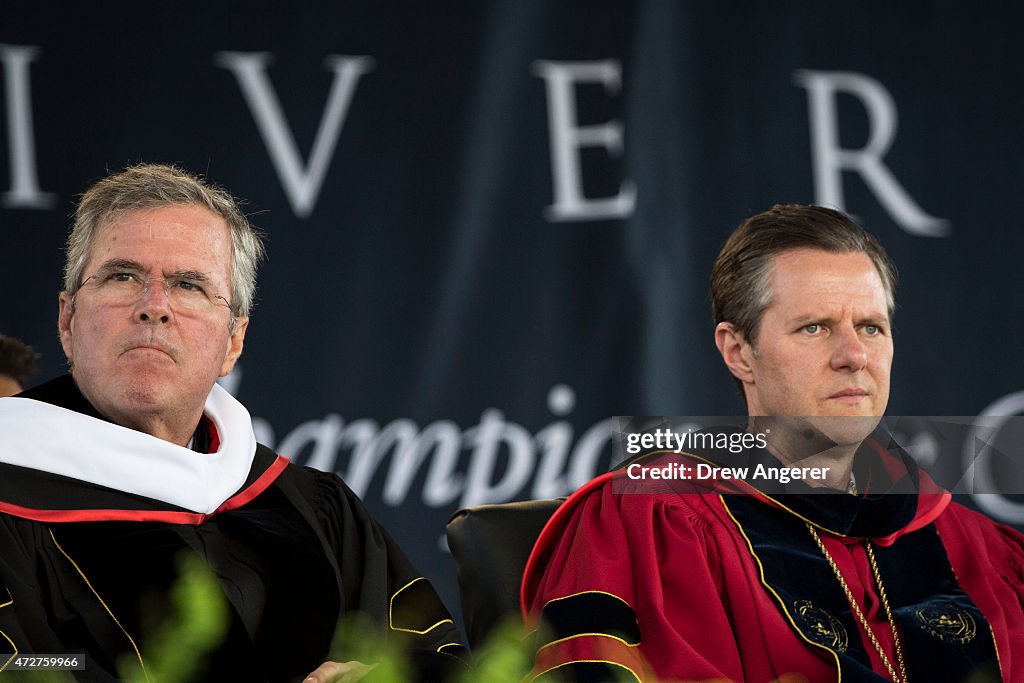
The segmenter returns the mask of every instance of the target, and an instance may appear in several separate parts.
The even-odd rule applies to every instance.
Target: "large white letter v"
[[[373,59],[363,56],[329,55],[324,64],[335,73],[326,106],[322,115],[307,164],[303,165],[302,159],[277,97],[266,73],[266,68],[272,60],[272,55],[264,52],[226,52],[218,52],[214,57],[215,64],[231,71],[235,76],[260,132],[293,210],[298,217],[305,218],[311,215],[321,188],[359,78],[373,68]]]

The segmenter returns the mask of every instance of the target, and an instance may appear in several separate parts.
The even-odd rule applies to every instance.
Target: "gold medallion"
[[[825,610],[815,606],[808,600],[800,600],[793,603],[793,610],[801,624],[803,630],[816,642],[838,652],[845,652],[849,641],[848,634],[842,623],[834,616]]]
[[[958,608],[952,602],[944,602],[917,610],[913,613],[923,626],[925,631],[940,641],[964,644],[972,641],[977,632],[976,621],[970,613]]]

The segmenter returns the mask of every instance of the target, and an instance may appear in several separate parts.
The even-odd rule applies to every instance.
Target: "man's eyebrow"
[[[829,315],[801,314],[791,319],[791,324],[796,325],[804,325],[814,323],[832,325],[837,321]],[[884,324],[889,324],[889,319],[887,314],[879,312],[880,313],[869,313],[858,317],[855,321],[855,325],[860,325],[871,324],[875,325]]]
[[[140,273],[145,273],[149,271],[141,264],[131,259],[116,258],[107,260],[101,267],[101,270],[108,271],[125,270]],[[188,269],[181,269],[164,275],[165,277],[205,282],[209,281],[210,277],[206,274],[199,271]]]
[[[181,279],[205,282],[211,280],[207,274],[198,271],[190,270],[178,270],[166,276]]]
[[[796,324],[823,323],[830,324],[836,321],[833,318],[827,315],[809,314],[802,314],[791,319],[791,323]]]
[[[114,258],[115,259],[110,259],[103,263],[100,270],[127,270],[139,272],[144,272],[145,268],[139,263],[130,259]]]

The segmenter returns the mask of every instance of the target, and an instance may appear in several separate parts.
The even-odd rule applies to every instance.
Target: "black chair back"
[[[510,617],[518,618],[520,613],[519,588],[526,563],[537,537],[555,510],[566,499],[551,499],[476,506],[457,511],[449,521],[446,528],[448,544],[456,564],[463,618],[470,648],[481,646],[494,627]]]

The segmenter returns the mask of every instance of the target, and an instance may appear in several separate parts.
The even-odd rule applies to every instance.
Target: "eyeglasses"
[[[157,278],[151,277],[135,269],[116,265],[103,268],[83,281],[80,288],[87,288],[94,292],[99,301],[111,305],[132,305],[139,301],[155,282],[160,283],[168,299],[174,309],[204,313],[212,311],[221,306],[231,309],[231,305],[227,299],[210,291],[206,276],[197,272],[180,273],[168,278]]]

